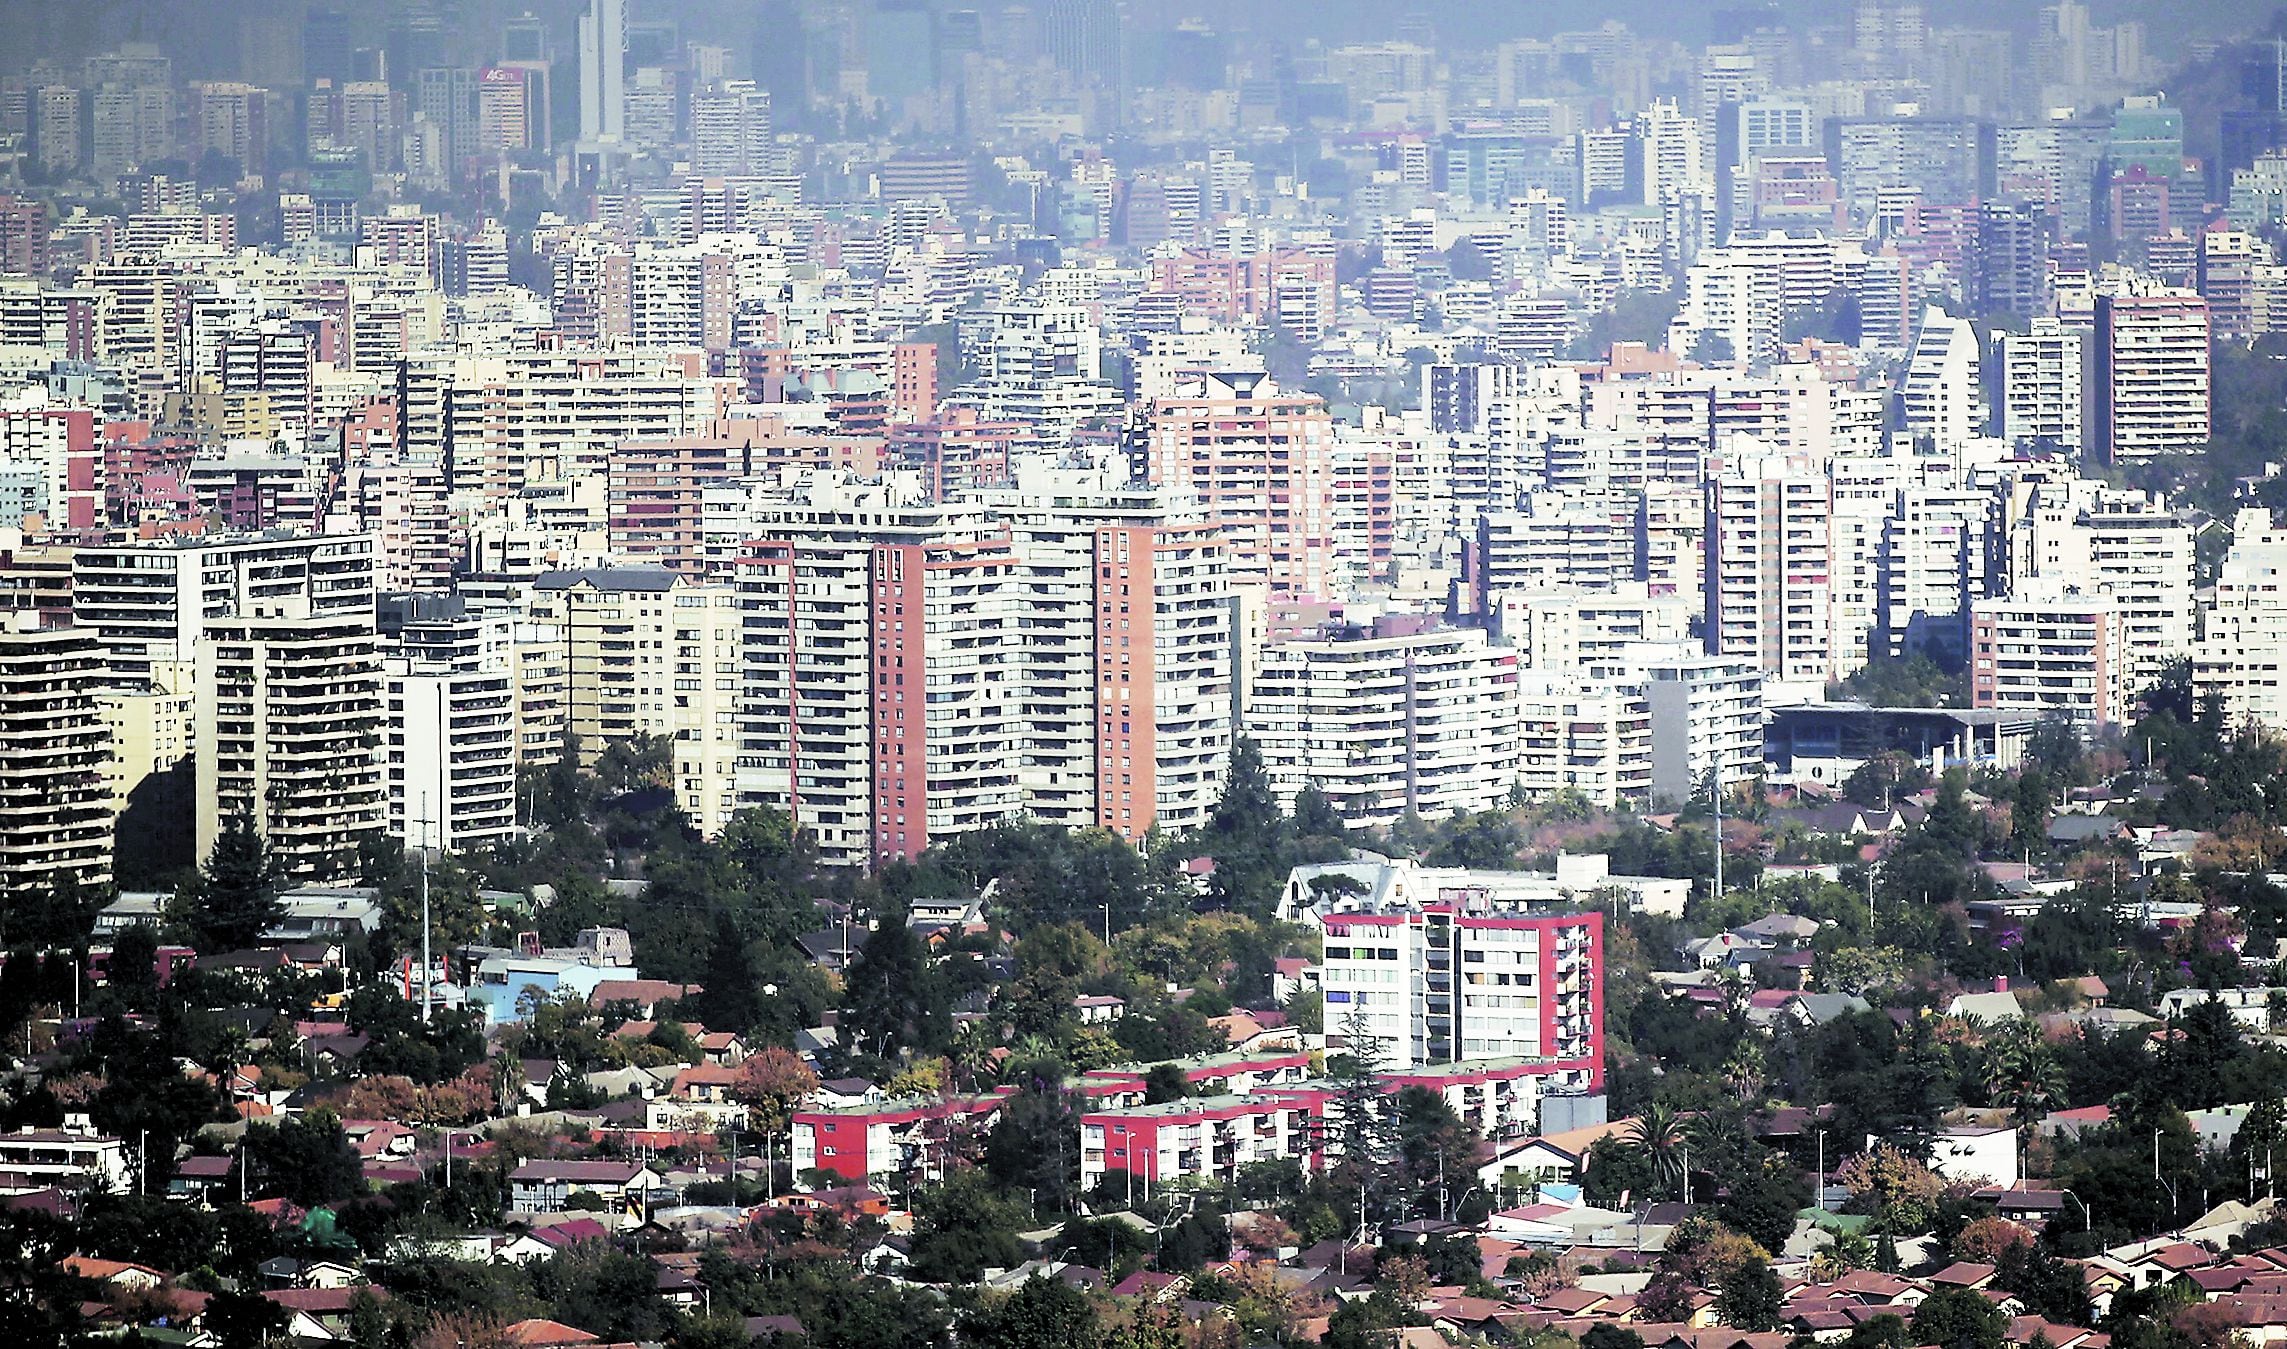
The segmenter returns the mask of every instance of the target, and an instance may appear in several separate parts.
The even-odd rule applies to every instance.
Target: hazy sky
[[[1643,0],[1639,4],[1602,0],[1287,0],[1130,0],[1135,11],[1157,21],[1195,14],[1227,27],[1355,40],[1387,34],[1393,16],[1412,8],[1427,12],[1447,39],[1464,32],[1489,40],[1593,25],[1617,17],[1642,31],[1672,33],[1695,45],[1707,40],[1711,10],[1749,6],[1755,0]],[[282,38],[298,30],[299,15],[312,0],[0,0],[0,67],[19,70],[44,53],[71,59],[140,36],[173,49],[185,75],[215,74],[218,63],[234,63],[242,31],[276,26]],[[2092,7],[2098,24],[2140,14],[2147,20],[2153,50],[2167,57],[2186,36],[2225,36],[2270,24],[2278,0],[2096,0]],[[632,0],[637,18],[677,16],[690,36],[742,43],[751,36],[754,0]],[[1923,0],[1934,22],[2030,29],[2042,0]],[[493,16],[526,10],[563,15],[576,11],[581,0],[436,0],[441,11],[465,16],[471,29],[489,30]],[[1847,17],[1849,0],[1775,0],[1779,13],[1793,21],[1832,24]],[[404,7],[409,0],[319,0],[364,15]],[[1006,0],[944,0],[945,7],[997,8]]]

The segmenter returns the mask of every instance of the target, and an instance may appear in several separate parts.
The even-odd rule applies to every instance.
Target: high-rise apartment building
[[[607,747],[651,736],[671,743],[678,803],[704,833],[717,832],[733,813],[741,690],[739,596],[730,586],[691,583],[662,568],[614,567],[550,573],[535,584],[534,619],[554,625],[563,642],[566,725],[579,744],[582,766],[593,767]]]
[[[461,618],[408,623],[400,630],[398,649],[384,660],[386,713],[382,740],[390,831],[409,846],[463,852],[510,842],[517,824],[518,711],[513,624],[506,619]]]
[[[1972,605],[1970,683],[1973,707],[2035,710],[2084,723],[2103,725],[2122,723],[2133,711],[2122,613],[2112,596],[2051,584],[2022,585],[2008,597],[1981,600]]]
[[[1605,1026],[1603,931],[1601,914],[1495,909],[1468,890],[1454,890],[1404,908],[1344,908],[1325,915],[1321,980],[1327,1008],[1330,1050],[1337,1048],[1353,1011],[1386,1049],[1393,1068],[1478,1058],[1520,1056],[1554,1060],[1561,1068],[1548,1085],[1592,1092],[1603,1081]]]
[[[1745,459],[1709,481],[1706,487],[1708,562],[1705,637],[1710,654],[1749,659],[1771,682],[1817,688],[1838,673],[1830,625],[1832,483],[1816,465],[1801,457],[1760,456]]]
[[[311,617],[373,618],[376,542],[369,534],[318,537],[248,536],[218,539],[196,536],[170,543],[95,546],[78,549],[72,559],[74,620],[99,632],[110,651],[113,671],[126,680],[149,680],[172,690],[185,690],[196,651],[215,623],[279,608],[292,600],[306,603]]]
[[[2043,203],[2016,201],[1986,201],[1979,206],[1972,278],[1974,306],[1979,314],[2037,320],[2050,310],[2052,297],[2049,254],[2058,234],[2055,214]]]
[[[2201,700],[2215,699],[2227,724],[2278,733],[2287,729],[2287,583],[2287,532],[2276,527],[2269,510],[2250,508],[2239,511],[2233,523],[2232,543],[2218,570],[2213,602],[2204,615],[2202,640],[2192,648],[2194,688]]]
[[[290,594],[275,602],[254,603],[207,623],[195,655],[194,772],[199,787],[194,846],[203,859],[232,819],[248,817],[264,837],[281,880],[319,883],[355,874],[360,841],[385,829],[389,808],[379,752],[383,726],[383,685],[373,612],[322,614],[305,594]]]
[[[1016,559],[1005,530],[973,511],[867,511],[826,508],[789,510],[759,522],[760,537],[740,563],[744,682],[739,779],[741,802],[782,808],[817,839],[822,859],[849,865],[916,857],[934,841],[987,826],[1021,812],[1022,726]]]
[[[768,173],[773,169],[771,95],[748,80],[733,80],[691,97],[690,124],[693,172],[705,178]]]
[[[1985,423],[1980,392],[1978,342],[1972,324],[1932,308],[1924,310],[1910,355],[1901,395],[1901,425],[1908,436],[1937,454],[1958,454]]]
[[[1651,787],[1653,799],[1682,804],[1714,786],[1727,790],[1762,776],[1762,674],[1743,660],[1680,652],[1673,655],[1646,655],[1640,666],[1645,705],[1650,715]]]
[[[1604,809],[1649,803],[1653,770],[1650,706],[1642,682],[1584,679],[1572,672],[1534,670],[1520,674],[1518,780],[1525,799],[1541,802],[1566,792]]]
[[[1518,724],[1518,655],[1514,650],[1491,647],[1480,629],[1349,633],[1277,643],[1262,653],[1243,722],[1260,748],[1274,789],[1286,803],[1306,786],[1316,786],[1352,826],[1390,827],[1410,815],[1426,819],[1500,807],[1517,786]]]
[[[1026,486],[953,507],[869,509],[824,500],[765,509],[751,524],[759,539],[738,566],[745,627],[740,800],[785,808],[819,839],[822,854],[848,864],[915,855],[929,844],[1020,813],[1139,840],[1152,830],[1197,827],[1210,814],[1227,768],[1235,676],[1226,545],[1189,505],[1160,492]]]
[[[109,885],[117,805],[105,777],[113,751],[98,698],[108,670],[101,635],[85,627],[43,627],[33,611],[8,613],[0,630],[0,744],[6,747],[8,770],[0,779],[0,907],[12,912],[48,904],[59,886],[97,893]]]
[[[626,134],[626,90],[627,0],[590,0],[578,23],[580,140],[594,145],[622,142]]]
[[[2091,394],[2090,448],[2114,464],[2165,454],[2196,452],[2207,443],[2211,433],[2210,336],[2207,301],[2191,293],[2099,296],[2095,306],[2094,369]]]
[[[260,174],[267,170],[269,138],[268,90],[240,83],[203,82],[191,84],[187,149],[194,155],[216,154],[236,163],[248,174]]]
[[[2084,447],[2084,412],[2086,396],[2083,331],[2066,327],[2053,318],[2035,318],[2026,332],[2000,334],[1996,339],[1996,370],[1992,383],[1996,413],[1994,430],[2017,448],[2078,456]]]
[[[1009,524],[1025,601],[1018,623],[1023,679],[1020,707],[1026,746],[1020,784],[1027,814],[1044,820],[1103,828],[1135,843],[1155,829],[1177,832],[1207,823],[1228,769],[1235,681],[1228,547],[1217,529],[1197,519],[1188,505],[1157,491],[1018,492],[981,497]]]
[[[1326,593],[1332,561],[1332,425],[1323,400],[1315,395],[1285,393],[1260,371],[1202,372],[1183,381],[1175,396],[1152,401],[1141,413],[1137,461],[1149,482],[1190,494],[1229,543],[1233,581],[1260,583],[1275,595],[1308,596]]]

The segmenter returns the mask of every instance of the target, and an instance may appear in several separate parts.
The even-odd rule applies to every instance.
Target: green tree
[[[186,933],[192,945],[204,955],[253,947],[261,932],[273,924],[280,914],[274,865],[267,844],[250,816],[241,812],[226,823],[194,882],[180,891],[168,917]]]
[[[1857,1325],[1843,1342],[1847,1349],[1909,1349],[1918,1343],[1906,1321],[1894,1313],[1884,1312],[1871,1317]]]
[[[212,1295],[202,1316],[206,1331],[213,1336],[218,1349],[264,1349],[275,1336],[282,1335],[292,1321],[285,1308],[256,1293],[225,1290]]]
[[[1984,1083],[1991,1103],[2008,1110],[2021,1128],[2064,1102],[2066,1085],[2063,1069],[2035,1022],[2022,1019],[1997,1026],[1984,1036]]]
[[[921,942],[910,929],[903,905],[875,915],[873,928],[856,955],[846,976],[842,1020],[847,1052],[889,1060],[910,1049],[940,1049],[950,1036],[941,982],[929,964]]]
[[[1367,1177],[1378,1173],[1390,1157],[1393,1141],[1385,1108],[1383,1079],[1388,1053],[1364,1008],[1354,1005],[1342,1020],[1343,1053],[1328,1064],[1335,1094],[1330,1104],[1328,1125],[1345,1167],[1360,1174],[1360,1184],[1369,1184]]]
[[[1416,1085],[1407,1085],[1395,1097],[1394,1135],[1400,1169],[1405,1183],[1415,1196],[1417,1208],[1441,1218],[1450,1218],[1449,1206],[1474,1185],[1477,1165],[1488,1149],[1438,1092]]]
[[[1154,1105],[1187,1098],[1191,1093],[1189,1079],[1182,1066],[1175,1063],[1158,1063],[1147,1070],[1144,1083],[1146,1105]]]
[[[983,1171],[963,1166],[953,1170],[939,1185],[922,1190],[914,1199],[915,1227],[912,1256],[913,1277],[930,1282],[975,1282],[987,1267],[1014,1268],[1024,1257],[1016,1234],[1029,1219],[1025,1199],[1010,1196]]]
[[[1004,1296],[986,1298],[960,1317],[961,1342],[985,1349],[1077,1349],[1094,1344],[1099,1334],[1096,1312],[1084,1294],[1059,1280],[1037,1276]]]
[[[250,1189],[260,1185],[262,1192],[278,1194],[305,1208],[337,1203],[362,1193],[365,1187],[361,1159],[349,1141],[339,1118],[327,1109],[313,1109],[272,1124],[257,1122],[248,1126],[244,1143],[245,1156],[251,1160]]]
[[[2020,852],[2046,847],[2046,836],[2053,800],[2049,777],[2037,769],[2029,767],[2021,772],[2015,785],[2011,807],[2011,846]]]
[[[1003,1104],[1000,1119],[987,1140],[984,1157],[986,1171],[1012,1194],[1025,1190],[1029,1209],[1046,1212],[1070,1210],[1078,1189],[1079,1159],[1078,1150],[1080,1097],[1052,1078],[1034,1076],[1027,1080]]]
[[[1728,1272],[1718,1285],[1716,1309],[1719,1320],[1727,1327],[1753,1332],[1776,1329],[1781,1315],[1783,1296],[1779,1279],[1766,1260],[1751,1260]]]
[[[662,1339],[670,1321],[668,1310],[657,1296],[657,1270],[649,1261],[597,1243],[579,1246],[533,1266],[531,1273],[534,1292],[552,1304],[554,1318],[593,1332],[608,1342]]]
[[[1687,1168],[1684,1158],[1684,1139],[1677,1110],[1663,1103],[1655,1102],[1646,1108],[1623,1132],[1624,1142],[1644,1158],[1659,1194],[1663,1197],[1681,1197]]]
[[[1914,1310],[1911,1327],[1916,1343],[1944,1349],[2002,1349],[2008,1328],[2008,1315],[1978,1292],[1963,1288],[1946,1288],[1933,1292]]]
[[[1348,834],[1347,826],[1325,793],[1314,783],[1308,783],[1297,792],[1292,813],[1294,831],[1299,837],[1345,839]]]
[[[105,964],[105,987],[118,1005],[130,1011],[145,1012],[155,1009],[159,995],[157,971],[158,932],[148,924],[136,923],[119,932],[113,939],[113,949]]]
[[[691,1000],[703,1023],[710,1028],[747,1034],[762,1021],[762,977],[751,944],[731,912],[716,913],[700,994]]]
[[[1258,915],[1269,914],[1288,868],[1280,864],[1284,814],[1280,811],[1260,749],[1253,739],[1242,735],[1234,741],[1225,787],[1204,831],[1204,843],[1215,864],[1209,895],[1223,907]]]
[[[20,1209],[0,1213],[0,1335],[7,1343],[27,1346],[66,1343],[84,1327],[80,1305],[95,1298],[94,1284],[71,1273],[62,1262],[85,1237],[38,1210]]]

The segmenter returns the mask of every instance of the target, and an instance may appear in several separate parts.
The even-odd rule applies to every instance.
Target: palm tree
[[[1985,1037],[1984,1077],[1988,1095],[1995,1105],[2008,1109],[2021,1127],[2051,1108],[2064,1097],[2066,1086],[2063,1070],[2033,1022],[2019,1020],[2003,1024]]]
[[[1740,1104],[1744,1105],[1760,1096],[1767,1073],[1767,1060],[1761,1038],[1751,1033],[1742,1038],[1723,1066],[1722,1073],[1726,1085]]]
[[[1642,1153],[1652,1172],[1655,1186],[1662,1194],[1682,1191],[1686,1171],[1685,1138],[1674,1107],[1654,1102],[1631,1124],[1624,1137],[1627,1144]]]

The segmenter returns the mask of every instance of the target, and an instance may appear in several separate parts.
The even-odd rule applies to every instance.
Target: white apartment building
[[[1181,830],[1204,825],[1219,797],[1228,766],[1234,694],[1232,611],[1226,546],[1186,502],[1162,492],[1027,484],[1013,491],[981,494],[974,499],[1007,523],[1016,555],[1023,611],[1015,628],[1023,674],[1020,710],[1026,741],[1019,778],[1027,814],[1071,827],[1102,827],[1137,841],[1152,829]]]
[[[2150,295],[2098,295],[2095,305],[2095,369],[2091,387],[2090,448],[2111,463],[2200,450],[2211,432],[2210,319],[2206,299],[2184,291]]]
[[[1478,518],[1469,580],[1479,612],[1487,611],[1492,593],[1507,590],[1607,593],[1634,574],[1634,550],[1630,504],[1615,499],[1575,498],[1555,493],[1532,493],[1519,511],[1488,512]]]
[[[1520,675],[1520,717],[1517,777],[1525,798],[1539,802],[1564,791],[1577,792],[1601,808],[1649,801],[1652,781],[1651,713],[1642,682],[1586,681],[1569,672],[1531,671]]]
[[[79,548],[72,556],[74,621],[99,631],[111,652],[113,675],[124,680],[150,680],[169,690],[186,690],[194,656],[211,624],[299,600],[313,616],[363,617],[370,625],[373,616],[375,540],[367,534],[316,537],[272,535],[218,539],[198,537],[181,541]]]
[[[1490,646],[1479,630],[1436,630],[1392,635],[1359,634],[1279,643],[1264,651],[1244,720],[1283,804],[1314,783],[1351,825],[1391,826],[1410,813],[1427,819],[1492,808],[1507,800],[1517,781],[1517,654]]]
[[[742,748],[737,778],[742,801],[784,807],[818,836],[823,852],[852,864],[916,854],[929,843],[1021,813],[1140,840],[1155,828],[1195,828],[1211,812],[1227,771],[1235,680],[1230,545],[1182,497],[1161,490],[1109,488],[1072,474],[1048,473],[947,506],[895,505],[896,493],[847,493],[821,481],[750,508],[750,545],[737,570],[744,609]]]
[[[742,628],[738,593],[733,586],[692,584],[663,568],[597,568],[544,575],[533,589],[533,617],[562,633],[566,724],[578,740],[583,766],[592,767],[607,746],[650,735],[671,742],[677,802],[703,832],[711,836],[725,824],[737,806],[735,787],[741,683]]]
[[[1623,656],[1631,646],[1642,643],[1679,643],[1688,639],[1695,612],[1689,600],[1673,595],[1652,595],[1645,581],[1625,582],[1609,594],[1587,594],[1498,591],[1490,614],[1498,640],[1517,649],[1526,668],[1581,672],[1591,678],[1617,678]]]
[[[2014,575],[2076,587],[2085,591],[2106,590],[2119,606],[2124,624],[2129,676],[2143,686],[2155,681],[2167,665],[2191,650],[2194,634],[2195,539],[2191,521],[2153,494],[2080,478],[2034,484],[2019,512],[2010,549]]]
[[[1845,485],[1838,477],[1834,510],[1830,518],[1831,584],[1829,619],[1835,667],[1844,676],[1864,666],[1873,652],[1876,635],[1883,622],[1880,563],[1887,519],[1887,496],[1845,498]]]
[[[355,872],[359,840],[386,827],[388,801],[378,752],[383,722],[382,674],[372,613],[313,615],[308,597],[297,595],[239,616],[210,620],[196,650],[194,764],[199,791],[195,823],[196,855],[206,857],[229,820],[247,815],[265,837],[281,877],[293,882],[330,881]]]
[[[1710,653],[1750,660],[1772,682],[1819,689],[1839,673],[1831,626],[1831,479],[1805,457],[1744,456],[1707,484],[1709,575],[1706,590],[1706,641]]]
[[[740,563],[742,697],[737,781],[740,803],[776,806],[815,836],[824,859],[848,866],[916,856],[932,841],[988,826],[1022,811],[1023,702],[1016,561],[1005,529],[970,508],[882,509],[789,505],[757,521],[757,541]]]
[[[2287,594],[2287,532],[2276,527],[2268,510],[2243,508],[2234,518],[2232,543],[2219,568],[2212,604],[2204,615],[2202,640],[2192,649],[2194,685],[2198,697],[2219,699],[2226,723],[2276,732],[2287,730]]]
[[[8,768],[0,783],[0,903],[12,911],[51,903],[58,886],[75,886],[92,893],[110,884],[117,807],[105,776],[113,752],[97,698],[106,676],[106,655],[98,634],[86,627],[40,627],[32,613],[19,610],[0,631],[0,743],[6,746]]]
[[[1926,444],[1931,452],[1942,455],[1958,454],[1984,424],[1979,378],[1978,340],[1970,323],[1933,308],[1925,308],[1909,358],[1901,394],[1901,426],[1917,447]]]
[[[1781,275],[1758,262],[1720,254],[1705,255],[1687,270],[1685,298],[1667,333],[1667,348],[1705,364],[1761,365],[1777,355],[1785,318]]]
[[[740,394],[736,380],[705,377],[702,352],[638,350],[524,353],[464,357],[421,365],[412,371],[399,444],[407,461],[449,459],[456,488],[489,499],[510,497],[528,483],[554,482],[589,474],[601,481],[609,449],[623,441],[697,435],[725,416]]]
[[[2084,450],[2084,409],[2087,398],[2084,333],[2079,329],[2067,328],[2054,318],[2035,318],[2026,333],[2006,333],[1996,337],[1994,431],[2013,446],[2026,449],[2046,447],[2076,457]]]
[[[1989,525],[1994,503],[1989,493],[1919,486],[1903,487],[1893,496],[1883,517],[1877,571],[1879,610],[1877,646],[1885,654],[1901,657],[1917,651],[1931,654],[1941,665],[1957,665],[1966,645],[1966,603],[1987,593],[1987,561],[1990,548]]]
[[[2131,713],[2133,693],[2125,657],[2126,627],[2120,608],[2109,593],[2083,591],[2051,583],[2031,583],[2004,597],[1974,601],[1971,610],[1970,685],[1974,707],[2036,710],[2091,724],[2119,724]]]
[[[1649,718],[1652,798],[1683,804],[1712,783],[1729,788],[1761,776],[1763,763],[1762,673],[1743,660],[1689,653],[1660,654],[1654,649],[1640,649],[1636,654]]]
[[[1553,1061],[1548,1086],[1588,1089],[1602,1080],[1604,1025],[1602,915],[1564,911],[1492,912],[1468,891],[1458,890],[1413,907],[1340,910],[1323,916],[1324,945],[1320,979],[1333,1038],[1355,1010],[1388,1052],[1392,1068],[1493,1057],[1519,1056]]]
[[[1639,495],[1635,527],[1636,558],[1635,575],[1653,596],[1677,599],[1695,616],[1705,612],[1705,547],[1706,514],[1703,489],[1696,483],[1649,482]]]
[[[512,623],[504,618],[410,623],[400,633],[398,649],[384,660],[386,711],[383,751],[390,831],[410,846],[462,853],[511,841],[517,828],[518,698]]]

